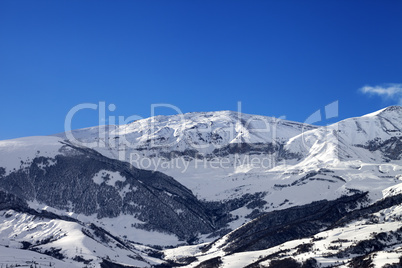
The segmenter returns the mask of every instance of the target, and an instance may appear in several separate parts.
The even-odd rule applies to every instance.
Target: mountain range
[[[158,116],[135,121],[125,125],[98,126],[49,136],[31,137],[0,141],[0,264],[51,267],[296,267],[402,267],[402,231],[401,227],[402,177],[402,106],[392,106],[364,116],[346,119],[328,126],[317,126],[274,118],[227,111],[180,114],[169,116]]]

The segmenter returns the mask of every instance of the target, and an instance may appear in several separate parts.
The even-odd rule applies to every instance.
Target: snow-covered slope
[[[230,144],[246,143],[253,144],[281,143],[305,131],[316,128],[310,125],[264,116],[252,115],[229,111],[220,111],[222,112],[191,113],[168,116],[158,116],[132,122],[126,125],[114,126],[105,126],[76,130],[71,133],[63,133],[57,136],[66,138],[72,136],[76,139],[101,151],[104,146],[104,154],[110,149],[109,153],[117,157],[115,150],[129,149],[139,151],[146,151],[143,155],[152,156],[156,153],[169,154],[173,151],[182,153],[188,151],[199,154],[206,155],[223,148]]]
[[[402,178],[402,108],[397,105],[360,117],[347,119],[327,127],[319,127],[267,117],[242,114],[228,111],[153,117],[119,126],[105,126],[89,128],[47,137],[31,137],[0,142],[0,192],[16,195],[38,213],[43,210],[74,219],[75,222],[64,225],[71,232],[92,224],[103,229],[118,240],[162,246],[208,242],[227,234],[216,243],[224,245],[231,231],[241,230],[260,217],[322,200],[335,201],[346,196],[365,195],[365,201],[351,211],[369,205],[399,192]],[[222,245],[215,250],[201,253],[195,246],[165,252],[166,258],[179,262],[177,255],[187,258],[194,253],[200,257],[190,265],[216,258],[229,268],[237,257],[244,263],[251,264],[247,256],[265,265],[270,265],[272,259],[261,260],[251,252],[238,252],[228,257]],[[0,237],[6,242],[26,228],[23,222],[48,228],[42,232],[54,232],[48,220],[38,220],[31,217],[29,212],[10,210],[6,200],[0,206],[3,219],[0,225]],[[103,254],[93,254],[82,258],[92,258],[95,266],[106,260],[113,246],[108,245]],[[159,262],[148,258],[148,253],[159,255],[148,247],[145,252],[137,251],[144,266]],[[12,244],[6,251],[18,252],[25,245],[17,238]],[[72,249],[58,244],[69,260],[73,258]],[[115,257],[114,262],[138,265],[125,258]],[[92,252],[99,241],[85,238]],[[273,246],[261,255],[276,253],[277,246]],[[388,208],[398,214],[396,204]],[[24,218],[17,229],[11,226]],[[308,260],[300,255],[299,262]],[[291,239],[293,244],[303,240]],[[322,265],[333,263],[323,260]],[[73,259],[70,265],[78,265]],[[127,256],[126,252],[115,254]]]
[[[320,169],[340,169],[340,177],[347,181],[356,179],[354,168],[368,169],[367,173],[382,169],[376,164],[391,163],[386,169],[395,170],[387,176],[398,176],[401,143],[400,138],[402,126],[402,107],[393,106],[365,116],[345,120],[327,127],[319,127],[267,117],[243,114],[228,111],[204,113],[193,113],[171,116],[159,116],[134,122],[127,125],[100,127],[78,130],[71,133],[77,140],[91,146],[104,155],[126,161],[137,167],[152,170],[158,170],[170,175],[193,191],[198,197],[213,201],[237,197],[245,193],[252,193],[260,191],[273,191],[275,184],[290,184],[312,172],[316,172]],[[369,174],[363,174],[369,178],[375,178]],[[340,194],[345,190],[338,188]],[[323,192],[318,185],[317,191]],[[58,136],[66,137],[67,133]]]
[[[402,107],[396,106],[392,106],[370,114],[360,117],[347,119],[329,126],[305,132],[292,138],[286,145],[286,148],[292,152],[301,154],[305,157],[297,166],[337,166],[339,162],[372,163],[392,162],[392,160],[401,160],[402,116]]]
[[[44,215],[37,213],[33,215],[28,212],[21,212],[10,209],[0,211],[0,263],[9,265],[20,266],[34,264],[40,265],[42,267],[83,267],[85,264],[88,267],[98,267],[101,263],[105,264],[108,261],[121,264],[130,265],[130,267],[149,267],[154,264],[160,263],[160,260],[148,256],[144,253],[149,249],[144,246],[132,244],[125,240],[118,239],[102,229],[92,224],[85,224],[69,219],[48,218]]]
[[[62,213],[89,221],[100,219],[103,225],[110,230],[114,224],[123,228],[113,232],[139,242],[149,243],[153,240],[139,238],[139,236],[159,236],[154,232],[159,232],[160,237],[165,239],[170,236],[169,243],[177,244],[194,237],[199,233],[210,233],[215,229],[203,204],[197,200],[191,191],[170,177],[158,172],[154,172],[137,169],[124,162],[108,158],[88,148],[75,146],[55,137],[33,137],[1,142],[0,155],[0,190],[17,196],[28,203],[35,209],[56,209],[58,214]],[[167,241],[156,241],[161,245],[165,245]],[[125,223],[118,224],[119,220]]]
[[[231,213],[236,220],[229,224],[231,229],[236,228],[261,213],[287,207],[306,204],[321,199],[334,199],[349,193],[352,189],[369,190],[374,198],[381,198],[381,191],[385,188],[394,185],[401,177],[402,172],[400,157],[400,130],[402,126],[402,107],[393,106],[362,117],[347,119],[327,127],[319,127],[267,117],[243,114],[228,111],[165,116],[161,116],[140,120],[121,126],[104,126],[78,130],[58,135],[61,139],[70,138],[70,142],[91,147],[105,156],[125,161],[141,169],[157,170],[169,175],[192,191],[200,199],[211,201],[225,201],[239,199],[248,194],[259,195],[259,201],[234,207]],[[29,141],[24,144],[33,147],[28,149],[21,146],[21,141],[3,141],[4,152],[12,150],[14,155],[20,155],[18,148],[35,155],[34,146],[44,148],[59,141],[59,139],[49,137],[49,141]],[[20,165],[20,157],[1,157],[2,161],[15,161],[11,163],[5,162],[4,166],[9,170]],[[42,150],[43,153],[51,150]]]
[[[262,212],[310,203],[318,199],[335,199],[355,189],[370,191],[374,199],[382,197],[381,193],[384,188],[394,185],[401,177],[401,152],[402,107],[392,106],[374,113],[360,117],[347,119],[327,127],[319,127],[267,117],[227,112],[193,113],[171,116],[159,116],[134,122],[128,125],[83,129],[70,133],[79,141],[92,146],[96,150],[107,156],[126,161],[139,168],[160,171],[171,176],[194,192],[197,197],[209,201],[225,201],[240,198],[246,194],[262,193],[259,206],[250,205],[237,208],[231,212],[238,219],[231,224],[231,228],[235,228]]]
[[[210,244],[181,247],[164,251],[165,259],[172,263],[187,267],[271,267],[275,268],[288,267],[399,267],[402,263],[402,209],[401,205],[402,195],[394,189],[386,189],[386,197],[370,206],[364,206],[365,196],[360,194],[348,198],[354,200],[348,203],[344,198],[331,202],[319,202],[309,205],[268,214],[254,220]],[[396,188],[400,189],[401,183]],[[316,213],[310,213],[317,209]]]

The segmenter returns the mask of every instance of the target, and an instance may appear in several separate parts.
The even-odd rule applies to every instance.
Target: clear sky
[[[107,111],[107,116],[151,116],[151,104],[166,103],[177,106],[182,112],[228,110],[236,110],[238,101],[242,101],[242,111],[246,113],[285,117],[290,120],[304,122],[309,115],[335,101],[339,101],[339,120],[372,112],[390,105],[401,103],[402,91],[402,1],[345,1],[289,1],[269,0],[240,1],[232,0],[150,1],[130,0],[108,1],[73,0],[69,1],[55,0],[2,0],[0,4],[0,64],[1,116],[0,139],[63,132],[65,118],[70,109],[79,104],[105,102],[116,106],[115,112]],[[97,111],[87,109],[76,114],[73,120],[73,129],[98,125]],[[157,110],[161,114],[176,113],[166,108]]]

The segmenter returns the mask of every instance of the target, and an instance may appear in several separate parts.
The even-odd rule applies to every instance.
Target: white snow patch
[[[94,175],[93,180],[95,183],[99,185],[103,183],[104,181],[107,185],[114,186],[115,186],[116,182],[119,181],[123,182],[127,179],[118,172],[114,172],[106,170],[102,170],[100,171]]]

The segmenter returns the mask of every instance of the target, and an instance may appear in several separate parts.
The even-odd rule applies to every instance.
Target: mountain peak
[[[375,112],[364,115],[363,117],[383,116],[389,114],[389,113],[393,113],[395,112],[399,114],[400,113],[402,113],[402,107],[394,105],[395,106],[390,106],[379,110]]]
[[[384,109],[382,112],[387,112],[396,111],[401,112],[402,110],[402,106],[401,106],[393,105],[395,106],[390,106]]]

